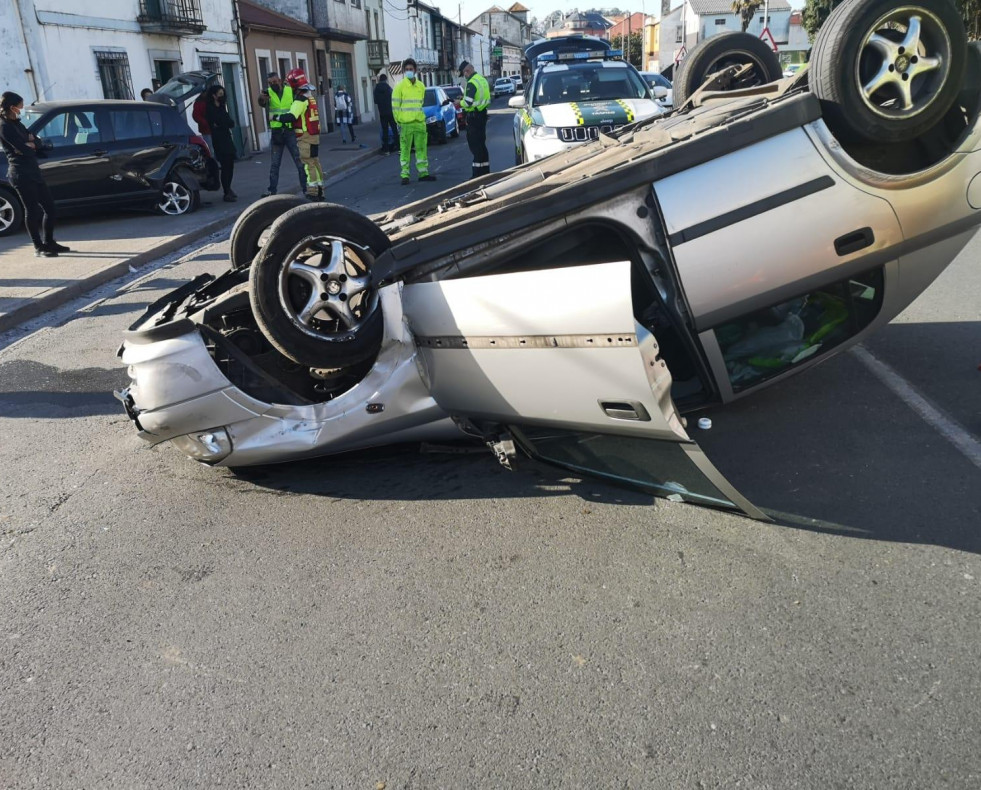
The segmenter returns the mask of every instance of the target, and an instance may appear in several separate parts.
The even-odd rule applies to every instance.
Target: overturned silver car
[[[171,441],[195,460],[231,467],[292,460],[397,442],[470,435],[482,439],[505,464],[518,453],[668,497],[762,516],[719,475],[690,436],[685,415],[748,396],[851,346],[905,309],[959,253],[981,223],[981,50],[968,46],[958,13],[947,0],[916,0],[900,8],[884,0],[848,0],[833,12],[815,43],[811,66],[791,79],[767,83],[776,66],[738,33],[714,37],[693,48],[675,81],[675,112],[627,127],[583,147],[473,181],[370,219],[336,205],[301,205],[289,195],[265,199],[245,211],[231,234],[231,269],[219,277],[203,276],[157,301],[127,333],[121,353],[133,382],[119,397],[146,441]]]

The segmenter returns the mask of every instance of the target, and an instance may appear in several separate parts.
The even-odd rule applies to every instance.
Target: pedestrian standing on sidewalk
[[[318,106],[314,94],[315,90],[313,85],[307,83],[305,72],[295,68],[288,76],[287,80],[294,89],[295,99],[290,111],[296,118],[294,127],[301,159],[306,170],[307,184],[306,196],[312,200],[322,200],[324,196],[323,188],[324,174],[319,158],[320,127]]]
[[[346,91],[344,85],[340,85],[335,94],[335,119],[340,128],[342,143],[346,143],[345,134],[345,126],[347,126],[352,143],[356,141],[353,125],[353,100]]]
[[[71,252],[69,247],[54,242],[54,203],[43,177],[38,162],[39,153],[43,154],[42,142],[27,130],[20,118],[24,103],[23,98],[14,92],[4,92],[0,98],[0,146],[8,159],[8,171],[7,178],[16,191],[24,207],[26,227],[34,245],[36,257],[57,257],[60,252]]]
[[[473,158],[472,167],[472,179],[490,173],[489,153],[486,144],[487,109],[491,102],[491,93],[487,80],[480,74],[476,72],[472,64],[464,60],[460,65],[459,76],[464,77],[466,84],[461,104],[466,116],[467,140]]]
[[[387,75],[383,73],[378,76],[378,82],[373,90],[374,102],[378,110],[380,124],[381,154],[388,154],[396,151],[398,144],[398,128],[393,113],[392,95],[394,90],[388,83]]]
[[[427,153],[428,141],[423,107],[426,88],[422,81],[417,79],[416,69],[417,65],[413,58],[408,58],[403,63],[404,78],[394,88],[392,97],[394,117],[399,126],[401,178],[401,185],[409,185],[411,149],[415,148],[416,166],[419,181],[435,181],[436,177],[429,174],[428,157]]]
[[[222,188],[225,202],[233,202],[237,200],[237,194],[231,189],[236,151],[231,131],[235,124],[227,109],[227,100],[224,87],[219,84],[214,84],[205,92],[205,118],[211,130],[213,143],[214,155],[220,167]]]
[[[279,74],[272,73],[267,76],[268,87],[258,95],[258,104],[267,109],[268,123],[271,133],[271,158],[269,186],[263,197],[277,194],[279,174],[284,149],[288,151],[297,169],[301,190],[305,193],[307,188],[305,170],[301,161],[293,126],[295,117],[289,112],[294,100],[292,88],[283,84]]]
[[[207,119],[207,104],[206,95],[201,95],[193,102],[192,109],[192,117],[198,128],[199,134],[203,137],[212,153],[214,150],[214,145],[210,126]]]

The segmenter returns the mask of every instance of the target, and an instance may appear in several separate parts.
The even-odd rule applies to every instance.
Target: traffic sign
[[[778,47],[772,34],[768,27],[769,26],[765,27],[760,35],[761,40],[768,41],[774,52],[778,52]]]
[[[687,55],[687,47],[683,44],[681,48],[676,51],[674,62],[676,65],[682,61]]]

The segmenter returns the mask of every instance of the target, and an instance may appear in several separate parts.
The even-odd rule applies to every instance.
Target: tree
[[[843,0],[806,0],[802,15],[802,25],[813,43],[818,31],[833,9],[840,4]],[[981,0],[957,0],[957,5],[960,9],[963,16],[969,39],[974,40],[981,38]]]
[[[639,69],[643,69],[643,36],[641,31],[634,31],[630,33],[629,38],[621,35],[614,36],[611,43],[613,49],[619,49],[624,51],[624,58],[629,60],[632,65]]]
[[[746,32],[756,12],[763,4],[762,0],[732,0],[731,7],[733,13],[739,15],[741,22],[742,31]]]

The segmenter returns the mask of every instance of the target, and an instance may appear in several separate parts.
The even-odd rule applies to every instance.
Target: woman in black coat
[[[69,248],[54,241],[54,204],[38,164],[38,153],[41,148],[41,141],[28,131],[19,118],[23,108],[23,98],[14,92],[4,92],[0,98],[0,146],[8,159],[8,178],[20,198],[25,210],[25,224],[34,244],[37,257],[57,257],[59,252],[70,252]]]
[[[229,202],[237,201],[237,196],[231,188],[236,151],[231,132],[235,124],[227,109],[225,89],[218,83],[208,89],[205,95],[205,117],[211,129],[211,135],[214,148],[214,155],[220,167],[221,173],[221,182],[224,193],[224,201]]]

